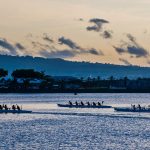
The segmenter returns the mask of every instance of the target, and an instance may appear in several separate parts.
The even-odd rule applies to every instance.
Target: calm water
[[[28,109],[34,112],[31,114],[0,114],[0,150],[19,150],[23,149],[26,150],[58,150],[96,150],[107,149],[112,150],[121,149],[125,150],[129,149],[133,150],[137,149],[142,150],[150,150],[150,114],[144,113],[120,113],[116,112],[112,109],[80,109],[58,108],[56,103],[67,103],[69,100],[73,102],[81,100],[85,102],[90,101],[95,101],[96,102],[101,101],[105,101],[105,104],[115,106],[129,106],[132,104],[142,104],[142,106],[150,104],[150,94],[80,94],[76,95],[70,94],[0,94],[0,102],[1,104],[5,103],[9,105],[16,104],[22,105],[24,109]]]

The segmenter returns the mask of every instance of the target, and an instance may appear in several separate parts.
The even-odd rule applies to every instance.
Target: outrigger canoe
[[[63,104],[56,104],[60,107],[64,107],[71,108],[112,108],[112,106],[102,105],[77,105]]]
[[[128,107],[114,107],[115,112],[116,111],[125,112],[141,112],[150,113],[150,108],[140,108],[142,109],[136,108],[135,109]]]
[[[0,113],[13,113],[17,114],[18,112],[18,114],[25,113],[32,113],[32,111],[26,110],[0,110]]]

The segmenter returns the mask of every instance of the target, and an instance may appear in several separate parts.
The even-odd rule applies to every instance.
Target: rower
[[[136,108],[134,104],[133,106],[133,110],[137,109]]]
[[[90,106],[90,104],[91,103],[87,102],[87,105]]]
[[[19,106],[17,104],[17,109],[20,110],[21,110]]]
[[[15,110],[16,109],[15,105],[12,105],[12,110]]]
[[[78,106],[78,102],[77,101],[75,102],[76,106]]]
[[[83,107],[84,104],[81,100],[81,104]]]
[[[138,106],[139,110],[141,110],[141,107],[139,103]]]
[[[0,106],[0,110],[4,109],[3,108],[1,104]]]
[[[73,105],[71,101],[69,101],[69,105]]]
[[[98,102],[98,106],[101,106],[101,104],[102,103]]]
[[[8,109],[7,105],[4,106],[5,110],[9,110]]]
[[[102,106],[104,102],[105,101],[102,101]]]
[[[96,104],[97,103],[93,102],[93,106],[96,106]]]

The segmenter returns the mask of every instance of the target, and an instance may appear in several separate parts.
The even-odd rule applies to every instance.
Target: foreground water
[[[81,100],[85,102],[90,101],[92,102],[105,101],[105,104],[116,106],[129,106],[132,104],[142,104],[142,106],[150,104],[150,94],[80,94],[76,95],[70,94],[0,94],[0,102],[1,104],[5,103],[9,105],[16,104],[22,105],[24,109],[28,109],[34,112],[31,114],[0,114],[0,150],[22,150],[20,149],[29,150],[62,150],[102,150],[106,149],[113,150],[131,150],[150,150],[150,114],[146,113],[120,113],[116,112],[112,109],[80,109],[58,108],[56,103],[67,103],[69,100],[73,102]]]

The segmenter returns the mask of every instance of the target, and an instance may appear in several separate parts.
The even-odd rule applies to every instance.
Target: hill
[[[112,76],[112,75],[117,78],[127,76],[131,78],[144,77],[150,77],[150,68],[148,67],[128,66],[119,65],[107,64],[98,63],[82,62],[77,62],[67,61],[62,59],[56,58],[50,59],[52,58],[46,58],[48,59],[37,57],[34,58],[30,56],[24,56],[20,57],[18,56],[14,56],[0,55],[0,68],[4,68],[8,70],[10,74],[13,70],[18,69],[34,69],[38,71],[45,71],[46,74],[54,76],[71,76],[82,77],[86,77],[90,76],[95,77],[99,76],[105,78]]]

